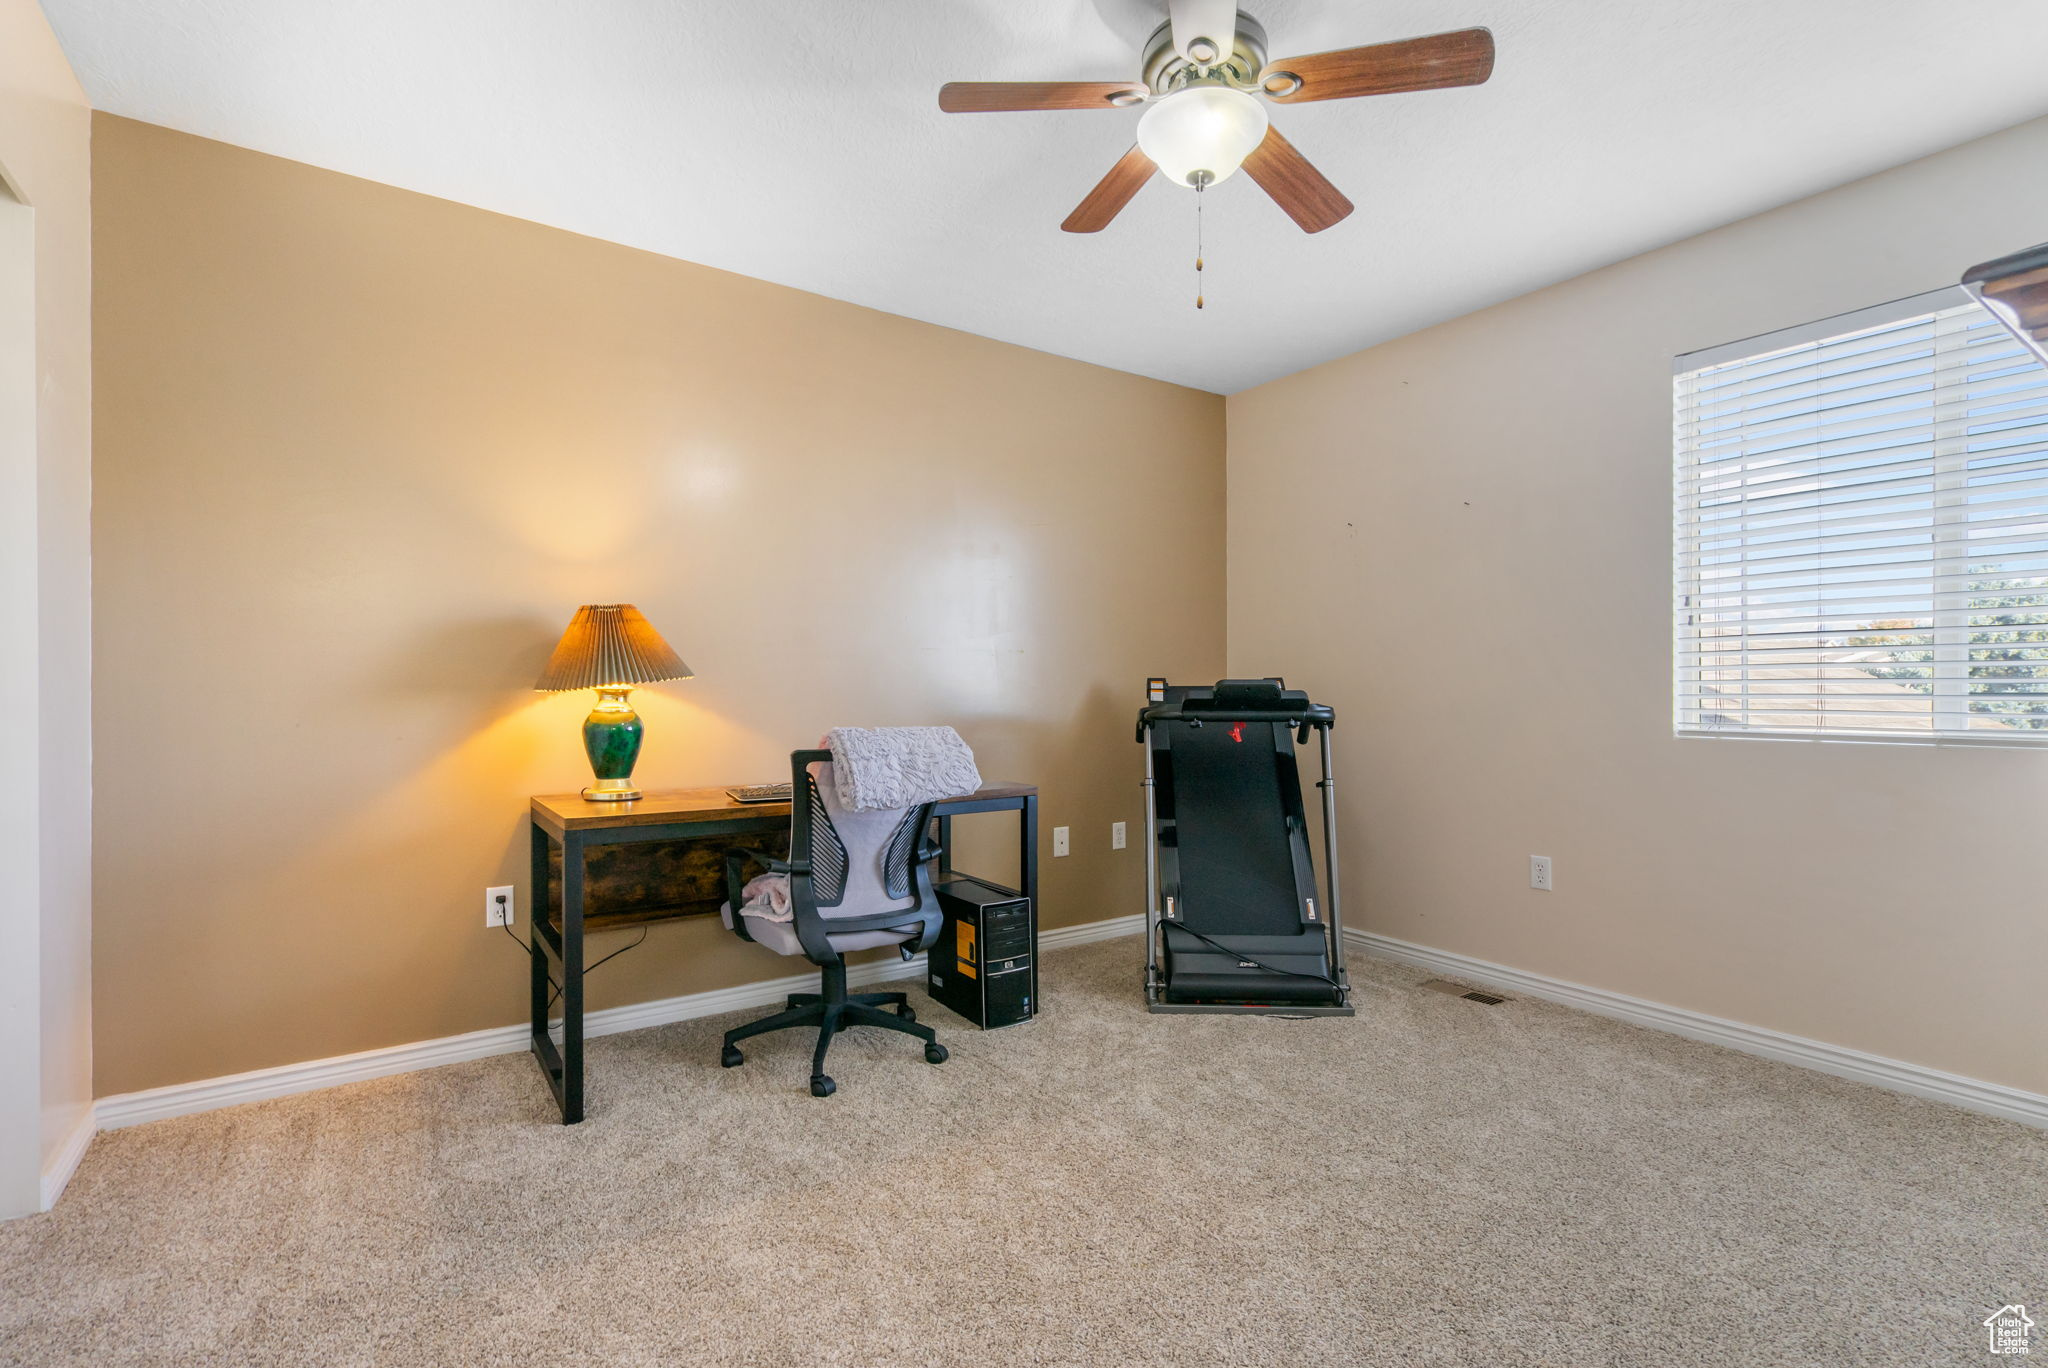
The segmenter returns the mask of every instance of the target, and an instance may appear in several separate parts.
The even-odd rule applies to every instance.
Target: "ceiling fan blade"
[[[991,112],[1111,109],[1140,103],[1147,93],[1146,87],[1128,82],[951,82],[943,86],[939,94],[939,106],[943,112]]]
[[[1267,96],[1282,104],[1476,85],[1485,82],[1492,72],[1496,50],[1489,29],[1471,28],[1429,36],[1269,62],[1259,79]]]
[[[1237,0],[1169,0],[1169,12],[1174,48],[1183,57],[1199,65],[1206,65],[1228,57],[1235,43]]]
[[[1332,226],[1353,212],[1354,205],[1311,165],[1276,128],[1270,126],[1263,140],[1242,163],[1242,168],[1305,232],[1316,233]]]
[[[1097,232],[1106,227],[1153,174],[1156,169],[1155,163],[1140,149],[1134,145],[1070,214],[1061,226],[1064,231],[1076,233]]]

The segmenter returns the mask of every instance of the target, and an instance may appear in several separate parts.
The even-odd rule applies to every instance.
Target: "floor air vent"
[[[1497,1005],[1505,1001],[1505,997],[1471,989],[1466,985],[1439,979],[1424,981],[1420,986],[1429,990],[1481,1003],[1485,1005]]]

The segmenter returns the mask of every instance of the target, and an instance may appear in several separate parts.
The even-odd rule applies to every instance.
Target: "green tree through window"
[[[1995,717],[2009,727],[2048,731],[2048,700],[2039,691],[2048,680],[2048,575],[2003,577],[1999,565],[1972,566],[1968,588],[1965,678],[1970,714]],[[1844,647],[1881,652],[1876,658],[1855,663],[1874,677],[1902,683],[1918,692],[1932,693],[1936,668],[1931,629],[1910,619],[1872,622],[1873,632],[1848,636]]]

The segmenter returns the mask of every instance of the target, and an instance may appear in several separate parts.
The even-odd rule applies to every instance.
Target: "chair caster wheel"
[[[815,1075],[811,1077],[810,1088],[811,1094],[815,1097],[828,1097],[836,1091],[836,1083],[830,1077],[822,1075]]]
[[[913,1009],[907,1005],[898,1008],[896,1013],[901,1021],[914,1022],[918,1019]]]
[[[949,1052],[943,1045],[935,1042],[926,1045],[924,1053],[927,1062],[935,1065],[945,1062],[949,1057]]]
[[[741,1065],[744,1061],[744,1054],[735,1046],[728,1044],[723,1047],[720,1059],[721,1067],[730,1068]]]

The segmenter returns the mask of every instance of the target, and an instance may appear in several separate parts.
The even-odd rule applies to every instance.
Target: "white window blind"
[[[1680,734],[2048,744],[2048,370],[1959,290],[1946,290],[1678,359],[1675,383],[1675,724]]]

